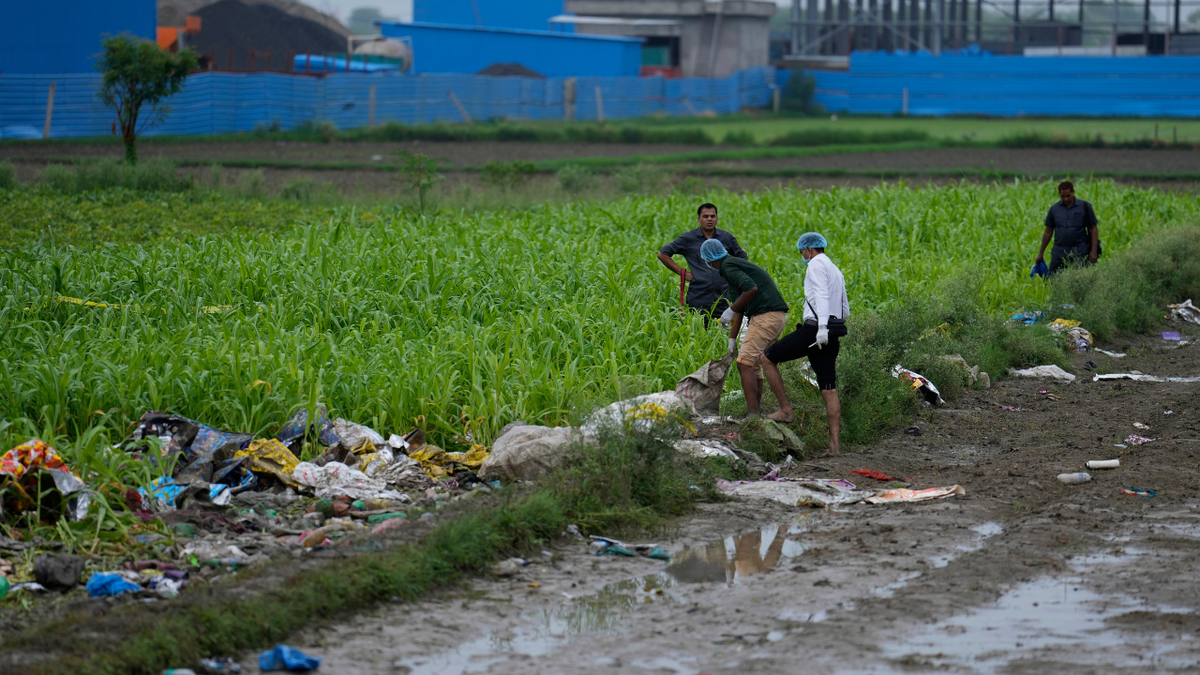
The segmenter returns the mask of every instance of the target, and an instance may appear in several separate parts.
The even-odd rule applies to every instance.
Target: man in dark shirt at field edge
[[[1048,274],[1053,275],[1064,266],[1085,260],[1089,263],[1096,263],[1100,250],[1097,219],[1090,203],[1076,198],[1072,181],[1063,181],[1058,187],[1060,202],[1052,205],[1046,217],[1041,246],[1034,263],[1044,263],[1044,254],[1053,234],[1054,240]]]
[[[726,296],[727,284],[720,274],[701,259],[700,248],[705,241],[715,238],[721,242],[730,255],[744,259],[749,258],[731,233],[717,228],[718,220],[717,206],[706,202],[697,209],[699,227],[684,233],[663,247],[657,255],[662,264],[678,277],[682,272],[689,283],[686,299],[687,305],[694,311],[704,313],[707,325],[709,316],[720,316],[728,308],[729,300]],[[678,265],[672,258],[677,255],[683,255],[688,266],[686,270]]]

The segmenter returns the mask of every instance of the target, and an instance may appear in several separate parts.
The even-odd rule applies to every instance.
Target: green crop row
[[[98,422],[120,430],[147,409],[166,409],[238,431],[263,432],[284,419],[295,407],[321,398],[339,415],[388,430],[424,422],[439,439],[467,431],[486,442],[513,419],[552,424],[575,421],[597,403],[665,388],[723,350],[724,338],[694,316],[680,318],[677,284],[653,257],[660,246],[694,224],[695,197],[635,197],[611,202],[548,204],[520,211],[443,212],[422,218],[398,209],[325,208],[169,194],[93,193],[67,197],[29,189],[0,193],[0,391],[0,418],[29,419],[74,437]],[[822,231],[830,241],[829,255],[845,270],[853,310],[889,309],[905,294],[931,290],[962,270],[974,277],[984,306],[1003,311],[1046,304],[1047,286],[1028,277],[1046,209],[1055,197],[1052,182],[1002,185],[963,184],[934,190],[885,185],[871,190],[793,191],[704,195],[721,206],[721,226],[735,233],[754,261],[769,269],[798,315],[804,270],[793,244],[807,230]],[[1095,203],[1107,256],[1129,246],[1154,226],[1194,221],[1200,211],[1194,196],[1095,182],[1080,184],[1079,195]],[[55,300],[60,295],[116,306],[88,307]]]

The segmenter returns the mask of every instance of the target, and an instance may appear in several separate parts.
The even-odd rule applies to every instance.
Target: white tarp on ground
[[[1012,376],[1042,378],[1049,378],[1061,381],[1071,382],[1075,380],[1075,375],[1067,372],[1057,365],[1043,365],[1019,370],[1013,369],[1008,369],[1008,374]]]
[[[375,479],[340,462],[330,462],[320,467],[308,462],[300,462],[293,473],[293,478],[302,485],[314,488],[316,496],[332,498],[341,495],[347,495],[357,499],[379,498],[400,501],[408,499],[407,495],[388,488],[383,480]]]
[[[795,480],[738,482],[719,481],[718,486],[724,491],[734,495],[753,498],[769,499],[791,506],[814,506],[825,507],[857,503],[875,494],[873,490],[857,490],[850,482],[825,479],[797,479]]]
[[[1125,379],[1137,381],[1156,382],[1193,383],[1200,382],[1200,377],[1160,377],[1142,374],[1136,371],[1132,373],[1104,374],[1097,374],[1093,376],[1093,381],[1114,380],[1120,380]]]

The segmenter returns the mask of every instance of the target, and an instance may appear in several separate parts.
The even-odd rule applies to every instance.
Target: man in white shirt
[[[844,277],[838,268],[824,253],[827,243],[823,236],[813,231],[802,235],[796,243],[807,267],[804,285],[805,297],[803,317],[805,322],[797,326],[797,330],[783,338],[766,350],[761,360],[766,380],[779,403],[781,409],[768,418],[789,424],[794,418],[777,365],[792,360],[808,357],[825,403],[830,433],[830,449],[821,456],[831,457],[840,455],[840,404],[836,388],[836,360],[840,350],[840,336],[845,334],[844,323],[838,324],[849,316],[849,308]],[[831,319],[835,320],[833,333],[829,332]]]

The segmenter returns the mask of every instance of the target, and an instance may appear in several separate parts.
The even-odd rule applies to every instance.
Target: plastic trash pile
[[[225,431],[182,417],[153,411],[145,413],[127,439],[113,448],[107,462],[147,467],[160,476],[137,488],[74,472],[51,446],[34,438],[0,456],[0,522],[10,522],[13,538],[0,535],[0,583],[5,593],[69,591],[82,585],[91,597],[173,597],[197,578],[211,581],[242,568],[297,555],[319,555],[327,548],[367,550],[370,539],[405,525],[410,519],[434,517],[434,511],[450,501],[499,488],[499,482],[485,483],[476,473],[490,453],[486,447],[470,444],[466,452],[450,452],[429,443],[420,428],[386,438],[371,428],[341,419],[329,419],[321,405],[311,423],[305,409],[288,419],[272,439]],[[57,554],[63,544],[24,533],[44,530],[58,520],[79,521],[87,518],[97,492],[123,503],[132,526],[104,533],[129,536],[90,558]]]

